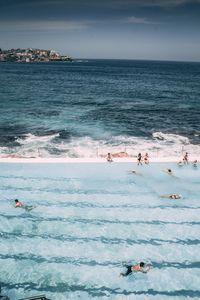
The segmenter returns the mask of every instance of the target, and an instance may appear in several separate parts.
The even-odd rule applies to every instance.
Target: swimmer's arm
[[[154,268],[150,265],[149,264],[145,270],[139,270],[143,273],[147,273],[150,269],[152,269]]]

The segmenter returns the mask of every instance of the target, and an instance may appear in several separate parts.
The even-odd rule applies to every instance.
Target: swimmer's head
[[[18,202],[20,201],[17,199],[15,199],[16,204]]]
[[[140,262],[140,267],[144,267],[145,265],[145,263],[144,262]]]
[[[168,169],[168,172],[171,173],[172,172],[171,169]]]

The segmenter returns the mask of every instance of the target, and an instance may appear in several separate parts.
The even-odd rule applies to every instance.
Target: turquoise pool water
[[[77,299],[180,299],[200,299],[200,294],[200,183],[200,170],[190,166],[179,167],[173,164],[153,164],[149,166],[137,166],[131,163],[95,164],[2,164],[0,166],[0,189],[1,193],[0,228],[0,282],[3,294],[7,294],[12,300],[44,293],[52,300]],[[119,277],[119,273],[124,270],[123,264],[136,263],[140,261],[150,262],[155,267],[147,274],[135,274],[128,277]],[[16,197],[27,204],[36,205],[35,209],[29,213],[22,209],[16,209],[11,205]],[[184,199],[178,200],[166,199],[159,196],[172,193],[181,193]],[[171,168],[177,177],[172,177],[163,172],[166,168]],[[128,174],[131,169],[138,170],[142,175]]]

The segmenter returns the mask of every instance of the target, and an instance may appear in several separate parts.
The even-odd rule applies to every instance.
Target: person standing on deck
[[[144,162],[145,164],[149,164],[149,156],[147,152],[144,157]]]
[[[188,152],[186,152],[183,158],[184,165],[185,164],[189,164],[188,157]]]
[[[137,157],[137,163],[138,165],[142,165],[142,156],[140,152]]]

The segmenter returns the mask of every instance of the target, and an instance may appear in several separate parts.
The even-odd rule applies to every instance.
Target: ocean
[[[0,63],[0,152],[1,156],[12,155],[28,157],[96,157],[107,153],[125,151],[134,156],[139,152],[148,152],[153,156],[160,156],[181,155],[185,150],[194,156],[199,156],[200,149],[200,63],[121,60],[76,60],[70,63],[34,63],[30,64],[10,63]]]

